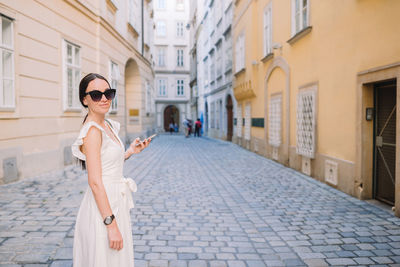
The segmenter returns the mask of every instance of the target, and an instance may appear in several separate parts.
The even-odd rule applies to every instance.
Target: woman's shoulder
[[[105,120],[108,120],[111,124],[113,128],[114,128],[117,133],[119,132],[120,128],[120,122],[117,121],[109,118]]]
[[[74,156],[82,160],[86,160],[86,156],[81,152],[80,147],[83,143],[83,138],[86,137],[89,131],[92,127],[92,126],[98,129],[103,133],[105,133],[105,130],[97,123],[93,121],[87,121],[89,122],[85,122],[81,128],[79,134],[77,138],[74,142],[71,147],[72,153]]]

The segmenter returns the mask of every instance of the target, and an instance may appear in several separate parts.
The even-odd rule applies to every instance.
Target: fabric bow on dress
[[[135,181],[131,178],[129,177],[125,178],[125,176],[122,180],[120,191],[121,197],[120,201],[124,201],[123,202],[124,205],[117,205],[115,212],[116,215],[118,212],[119,207],[126,207],[130,209],[134,207],[133,197],[132,196],[132,192],[136,192],[137,190],[137,185]]]

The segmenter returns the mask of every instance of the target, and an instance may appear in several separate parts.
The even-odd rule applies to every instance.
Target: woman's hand
[[[119,250],[123,248],[123,241],[122,236],[117,225],[115,220],[113,220],[113,222],[109,225],[107,226],[108,234],[109,246],[112,250],[113,249]]]
[[[145,139],[141,144],[140,139],[141,138],[136,138],[130,145],[130,146],[127,150],[128,153],[131,154],[135,154],[140,153],[143,149],[147,147],[151,141],[151,138]],[[140,145],[137,145],[138,144]]]

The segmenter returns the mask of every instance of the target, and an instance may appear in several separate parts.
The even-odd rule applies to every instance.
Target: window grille
[[[299,154],[309,158],[314,158],[315,148],[315,90],[308,90],[307,91],[299,92],[297,102],[297,145],[296,150],[297,154]]]
[[[282,97],[280,94],[279,96],[271,97],[270,101],[269,110],[269,144],[274,147],[279,147],[281,144],[281,131],[282,109]]]

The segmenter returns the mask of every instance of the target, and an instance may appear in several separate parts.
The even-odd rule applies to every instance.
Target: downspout
[[[142,38],[141,47],[141,55],[144,56],[144,0],[142,0],[141,3],[141,40]]]

